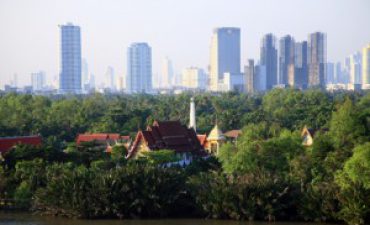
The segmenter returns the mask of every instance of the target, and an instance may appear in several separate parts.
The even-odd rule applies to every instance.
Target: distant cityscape
[[[327,38],[325,33],[319,32],[308,34],[307,40],[296,41],[290,34],[278,39],[275,35],[270,33],[263,36],[261,42],[259,59],[249,59],[247,65],[241,65],[241,35],[240,28],[234,27],[222,27],[214,29],[211,38],[209,68],[202,68],[191,66],[184,68],[180,74],[176,74],[170,58],[163,59],[162,71],[158,76],[153,76],[152,67],[152,49],[148,43],[132,43],[127,49],[127,66],[125,75],[116,75],[113,67],[108,66],[106,71],[104,84],[97,85],[94,74],[90,72],[87,60],[82,58],[81,45],[81,30],[79,26],[69,23],[60,26],[60,72],[58,77],[53,77],[52,82],[46,83],[47,74],[41,70],[30,73],[30,84],[20,88],[18,84],[18,77],[15,73],[10,83],[4,86],[4,92],[14,92],[38,94],[86,94],[98,92],[105,93],[117,93],[136,94],[141,93],[152,94],[181,93],[185,91],[200,92],[224,92],[235,91],[253,94],[267,91],[276,88],[296,88],[300,89],[317,88],[324,90],[355,90],[370,89],[370,43],[362,49],[346,57],[344,62],[327,62]]]

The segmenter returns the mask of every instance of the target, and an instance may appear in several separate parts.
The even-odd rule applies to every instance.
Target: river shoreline
[[[0,225],[6,224],[9,225],[65,225],[63,224],[72,225],[116,225],[120,224],[131,225],[239,225],[243,224],[254,225],[267,225],[271,224],[278,225],[317,225],[321,224],[336,225],[340,225],[340,223],[327,223],[296,221],[278,221],[274,222],[260,221],[246,221],[226,220],[194,218],[168,218],[152,219],[154,218],[146,219],[80,219],[63,217],[42,215],[25,211],[13,210],[0,210]]]

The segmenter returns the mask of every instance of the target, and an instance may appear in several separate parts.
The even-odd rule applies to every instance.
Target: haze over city
[[[330,62],[343,61],[346,56],[362,49],[370,40],[369,22],[370,18],[370,1],[366,0],[327,0],[297,1],[289,0],[277,1],[273,0],[253,1],[234,0],[176,1],[165,0],[151,1],[147,0],[131,1],[75,1],[71,0],[59,1],[37,0],[33,1],[9,0],[2,0],[0,4],[0,26],[2,30],[0,38],[0,87],[9,82],[14,74],[18,75],[19,85],[29,85],[31,73],[41,70],[46,72],[47,82],[60,73],[60,32],[58,26],[70,22],[81,27],[82,57],[87,59],[90,72],[96,76],[96,84],[101,83],[108,66],[112,66],[117,76],[126,75],[126,49],[133,42],[147,42],[152,49],[153,78],[161,73],[162,60],[167,56],[173,61],[175,73],[180,73],[183,68],[196,66],[207,69],[209,62],[211,36],[213,28],[225,26],[241,28],[241,66],[247,65],[247,58],[259,59],[261,37],[270,32],[279,38],[287,34],[292,35],[297,41],[306,40],[309,33],[320,31],[327,34],[327,57]]]

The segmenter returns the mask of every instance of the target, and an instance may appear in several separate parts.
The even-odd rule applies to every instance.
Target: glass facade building
[[[213,33],[211,44],[210,69],[210,74],[209,89],[212,91],[221,91],[220,83],[223,83],[224,74],[228,73],[231,74],[240,74],[240,28],[225,27],[220,28],[214,28]]]
[[[61,93],[81,93],[81,46],[80,27],[69,23],[66,25],[60,25],[61,37],[61,65],[60,78],[59,80],[60,84],[59,86]]]
[[[272,34],[271,33],[265,35],[262,40],[261,46],[260,57],[260,65],[265,67],[266,74],[266,90],[269,90],[273,88],[278,83],[277,80],[278,79],[277,72],[277,56],[276,41],[276,37]]]
[[[127,51],[127,63],[126,86],[126,91],[129,93],[152,93],[152,59],[151,50],[150,46],[146,43],[134,43],[130,45]]]

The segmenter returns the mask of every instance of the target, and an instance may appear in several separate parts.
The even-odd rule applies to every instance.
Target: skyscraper
[[[80,27],[69,23],[66,25],[60,25],[61,33],[61,67],[59,83],[60,82],[59,88],[62,93],[81,93],[81,48],[80,31]]]
[[[150,46],[146,43],[134,43],[130,45],[127,51],[127,69],[126,88],[128,93],[152,93],[152,67],[151,50]]]
[[[307,86],[308,80],[308,76],[307,55],[307,44],[306,40],[301,42],[296,42],[295,45],[294,63],[294,67],[293,69],[290,65],[288,72],[288,82],[290,86],[298,88],[305,89]]]
[[[362,55],[362,82],[363,88],[370,88],[370,43],[369,45],[363,48]]]
[[[84,87],[88,86],[89,78],[89,73],[87,60],[84,58],[82,58],[81,70],[82,78],[82,89],[87,89]]]
[[[272,34],[266,34],[262,39],[260,55],[260,66],[264,66],[266,71],[266,89],[268,90],[272,89],[276,84],[277,86],[277,56],[276,41],[276,37]]]
[[[349,75],[351,85],[352,84],[360,84],[362,83],[361,70],[362,69],[361,66],[362,57],[360,52],[355,52],[357,53],[352,54],[349,56],[350,64],[350,70]]]
[[[334,63],[330,62],[328,62],[326,68],[327,77],[326,75],[326,82],[324,83],[329,84],[334,84],[335,82]]]
[[[221,91],[221,87],[220,83],[223,83],[224,75],[226,73],[233,75],[240,75],[240,28],[222,27],[224,28],[217,28],[213,30],[213,34],[211,42],[210,70],[210,74],[209,89],[212,91]]]
[[[163,60],[162,65],[162,75],[160,81],[160,87],[165,88],[171,88],[172,84],[174,83],[173,78],[173,68],[171,60],[167,57]]]
[[[280,46],[279,57],[279,83],[281,84],[288,85],[288,75],[289,67],[291,67],[294,69],[295,49],[295,43],[294,38],[293,38],[289,35],[288,35],[281,38],[279,48]]]
[[[182,73],[182,85],[184,88],[191,89],[205,90],[207,86],[207,76],[204,71],[205,70],[195,67],[191,67],[184,69]]]
[[[114,71],[113,67],[109,66],[108,65],[105,75],[105,88],[110,90],[111,91],[115,91],[116,89],[116,80]]]
[[[246,93],[247,93],[251,94],[255,92],[257,88],[256,87],[257,83],[255,73],[254,61],[253,59],[249,59],[248,62],[248,66],[245,66],[244,72],[245,74],[245,89]]]
[[[338,84],[345,83],[344,80],[342,68],[342,66],[341,62],[337,62],[335,68],[335,84]]]
[[[41,91],[45,85],[45,73],[42,71],[38,71],[40,72],[32,73],[31,76],[31,83],[33,91]]]
[[[326,34],[320,32],[316,32],[309,35],[308,40],[308,66],[309,64],[308,73],[308,87],[319,87],[324,88],[325,84],[326,74]]]

